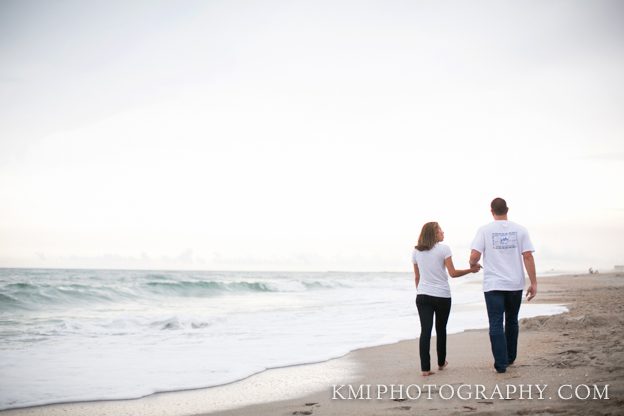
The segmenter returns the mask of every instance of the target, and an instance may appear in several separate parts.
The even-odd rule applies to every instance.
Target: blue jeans
[[[496,291],[484,292],[489,321],[489,333],[492,351],[494,358],[494,366],[499,373],[504,373],[508,365],[515,361],[517,353],[517,344],[519,328],[518,323],[518,315],[522,299],[523,290],[515,291]]]

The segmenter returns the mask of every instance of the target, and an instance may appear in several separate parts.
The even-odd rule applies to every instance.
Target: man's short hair
[[[507,214],[508,210],[508,208],[505,200],[501,198],[496,198],[491,202],[491,206],[492,212],[496,215],[503,215]]]

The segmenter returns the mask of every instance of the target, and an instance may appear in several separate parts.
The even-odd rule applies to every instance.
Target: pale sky
[[[533,240],[538,270],[583,270],[591,266],[605,271],[624,261],[624,11],[621,1],[306,1],[0,1],[0,267],[70,267],[235,270],[411,270],[410,252],[425,221],[440,221],[457,267],[466,267],[470,243],[478,227],[490,221],[489,202],[498,195],[508,200],[510,219],[527,226]]]

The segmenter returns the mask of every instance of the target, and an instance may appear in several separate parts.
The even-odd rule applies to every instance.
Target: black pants
[[[435,314],[435,322],[437,341],[437,350],[438,366],[444,366],[446,359],[446,329],[451,307],[451,298],[445,298],[419,294],[416,298],[416,305],[418,310],[421,326],[421,331],[419,344],[421,365],[421,369],[423,372],[431,370],[430,361],[430,350],[431,334]]]

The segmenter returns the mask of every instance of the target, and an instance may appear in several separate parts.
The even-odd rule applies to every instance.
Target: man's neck
[[[508,218],[507,214],[503,215],[496,215],[494,214],[493,216],[495,221],[507,221],[508,219]]]

